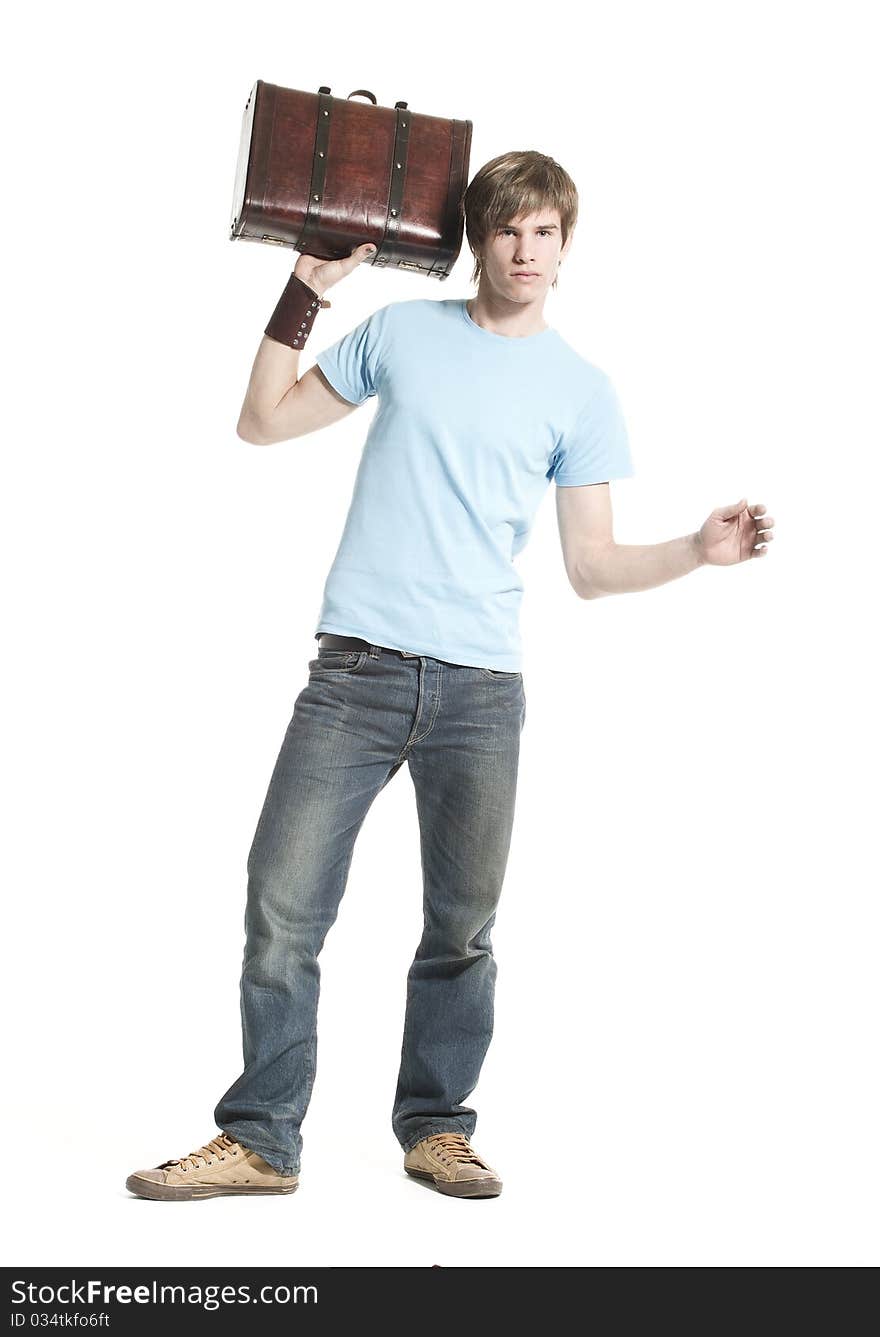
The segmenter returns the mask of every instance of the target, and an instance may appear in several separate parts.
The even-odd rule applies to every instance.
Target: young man
[[[315,1074],[320,952],[343,895],[356,836],[375,797],[407,761],[416,792],[424,888],[424,931],[410,970],[400,1069],[391,1120],[408,1172],[451,1196],[497,1196],[501,1177],[470,1145],[477,1114],[468,1104],[492,1036],[496,966],[490,941],[511,839],[521,730],[526,716],[517,618],[523,588],[511,559],[523,548],[545,487],[554,481],[565,569],[577,594],[585,599],[657,586],[706,564],[729,565],[766,552],[773,521],[745,501],[713,511],[699,531],[660,544],[621,546],[614,542],[608,482],[634,473],[626,431],[612,383],[604,372],[583,360],[543,318],[544,301],[570,246],[577,215],[575,184],[556,162],[536,152],[517,152],[489,161],[469,185],[463,205],[478,287],[475,299],[425,297],[389,303],[336,343],[299,379],[298,358],[326,291],[370,255],[367,245],[332,263],[301,255],[258,350],[237,429],[242,439],[261,445],[297,438],[340,420],[373,395],[380,401],[367,436],[345,528],[326,584],[317,631],[319,645],[280,750],[249,855],[245,949],[241,985],[244,1069],[213,1110],[219,1134],[190,1155],[130,1175],[126,1186],[137,1195],[166,1200],[243,1193],[286,1193],[298,1187],[304,1120]]]

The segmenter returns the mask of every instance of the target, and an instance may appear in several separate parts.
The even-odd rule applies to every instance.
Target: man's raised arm
[[[300,380],[298,376],[299,356],[317,313],[325,306],[324,293],[371,255],[372,243],[355,248],[349,257],[336,261],[325,261],[301,254],[258,348],[236,430],[241,439],[257,445],[272,444],[307,434],[347,416],[355,407],[332,388],[317,367],[312,367]]]

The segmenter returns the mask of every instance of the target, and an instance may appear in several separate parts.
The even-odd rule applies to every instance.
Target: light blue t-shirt
[[[522,338],[485,331],[467,312],[467,298],[392,301],[316,357],[317,365],[337,392],[356,405],[375,395],[378,401],[362,453],[344,530],[325,586],[316,636],[323,631],[357,636],[382,645],[461,664],[510,671],[522,670],[519,613],[524,586],[512,560],[525,544],[547,485],[576,486],[633,476],[634,471],[624,419],[611,381],[602,370],[583,359],[552,327]]]

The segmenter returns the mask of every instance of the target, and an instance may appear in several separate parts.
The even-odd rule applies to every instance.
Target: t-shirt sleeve
[[[569,427],[563,433],[553,457],[547,476],[559,486],[578,486],[634,476],[635,472],[627,429],[617,394],[611,380],[603,373],[598,385]]]
[[[385,330],[388,307],[383,307],[369,316],[351,331],[329,347],[318,354],[315,360],[317,365],[337,392],[350,402],[358,406],[377,393],[382,347]]]

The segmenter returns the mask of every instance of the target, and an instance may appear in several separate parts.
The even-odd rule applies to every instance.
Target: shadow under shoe
[[[407,1174],[419,1179],[432,1181],[437,1190],[446,1195],[473,1198],[498,1196],[502,1190],[502,1182],[496,1171],[477,1155],[464,1134],[450,1132],[430,1135],[404,1154],[404,1168]]]
[[[126,1188],[136,1196],[156,1200],[175,1201],[199,1199],[227,1195],[262,1195],[294,1192],[299,1185],[299,1175],[284,1176],[255,1152],[248,1149],[224,1132],[185,1157],[164,1162],[156,1167],[133,1172],[126,1180]]]

